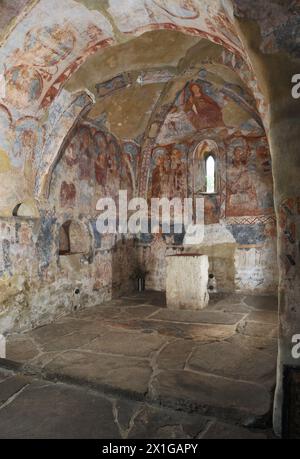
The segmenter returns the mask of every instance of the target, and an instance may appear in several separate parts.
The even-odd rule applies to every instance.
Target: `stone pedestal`
[[[209,263],[207,255],[189,254],[171,255],[167,257],[167,271],[166,288],[167,308],[172,309],[200,310],[208,306],[209,296],[207,288],[208,284],[208,275]]]

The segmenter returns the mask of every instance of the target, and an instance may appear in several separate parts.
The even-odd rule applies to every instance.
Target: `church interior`
[[[300,167],[299,144],[300,83],[300,0],[1,0],[0,13],[0,438],[223,439],[255,439],[300,438]],[[197,199],[203,206],[203,237],[193,244],[189,242],[184,226],[178,231],[173,213],[168,231],[161,223],[155,231],[99,233],[99,199],[118,201],[120,191],[126,191],[128,202],[191,199],[193,218]],[[150,210],[143,223],[150,229]]]

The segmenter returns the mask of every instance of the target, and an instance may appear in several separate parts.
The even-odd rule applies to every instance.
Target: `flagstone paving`
[[[34,380],[19,395],[32,401],[34,412],[35,398],[45,399],[44,408],[52,413],[50,399],[56,396],[66,401],[66,410],[70,400],[68,391],[80,390],[87,395],[78,398],[78,410],[81,402],[89,411],[89,396],[113,400],[113,412],[115,417],[120,404],[126,413],[121,412],[111,422],[118,425],[118,435],[136,438],[149,434],[167,438],[194,438],[200,435],[210,437],[214,435],[228,437],[231,430],[226,427],[235,425],[234,436],[253,436],[253,432],[242,430],[244,426],[264,429],[270,422],[276,371],[277,345],[277,299],[273,297],[250,297],[239,295],[219,295],[212,298],[208,308],[199,312],[173,311],[166,309],[164,295],[156,292],[146,292],[142,294],[133,294],[96,307],[80,310],[53,323],[22,333],[10,335],[7,339],[7,358],[12,362],[6,362],[4,366],[18,369],[16,392],[26,375]],[[73,430],[68,427],[50,427],[44,431],[49,435],[76,435],[76,422]],[[0,402],[9,394],[0,376]],[[10,408],[12,419],[23,406],[16,405],[18,397]],[[99,430],[95,429],[90,432],[84,430],[83,435],[99,436]],[[103,401],[104,416],[110,419],[111,413]],[[0,405],[0,432],[9,432],[1,424],[2,409]],[[27,436],[26,425],[18,430],[19,435]],[[111,439],[115,434],[115,427],[111,427]],[[13,425],[12,421],[10,435],[15,435]],[[63,417],[63,407],[58,414]],[[37,437],[41,433],[37,425]]]
[[[274,437],[270,429],[250,429],[227,423],[197,413],[191,414],[151,405],[144,402],[131,401],[106,395],[84,387],[71,385],[59,382],[55,383],[50,381],[40,380],[34,377],[26,377],[20,376],[11,371],[0,370],[0,439],[148,439],[216,439],[223,438],[246,439],[266,439]]]

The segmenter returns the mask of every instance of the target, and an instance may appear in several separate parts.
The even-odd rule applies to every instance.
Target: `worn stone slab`
[[[0,371],[0,382],[4,381],[6,379],[11,376],[8,372],[1,370]]]
[[[251,322],[247,320],[245,320],[238,325],[237,329],[238,333],[254,337],[271,338],[277,338],[278,334],[278,326],[273,324],[264,323],[256,322]]]
[[[245,297],[244,298],[244,303],[254,309],[261,310],[270,310],[277,311],[278,309],[278,300],[277,296],[267,296],[255,295],[249,296],[249,295]]]
[[[91,341],[97,337],[97,333],[88,334],[75,331],[70,334],[54,337],[52,339],[48,337],[45,341],[40,337],[38,338],[40,346],[42,347],[44,352],[50,352],[54,351],[59,352],[70,349],[75,349],[80,348]]]
[[[209,421],[205,417],[198,415],[192,415],[151,406],[147,405],[143,405],[142,409],[138,413],[134,420],[133,426],[130,431],[128,437],[130,439],[191,439],[196,438],[199,433],[203,431]]]
[[[126,331],[116,329],[107,331],[103,336],[96,337],[94,340],[83,346],[83,348],[98,353],[105,353],[136,357],[149,357],[154,352],[159,350],[166,341],[167,339],[156,333],[147,334],[126,330]]]
[[[243,297],[236,295],[227,295],[226,297],[220,300],[216,299],[215,300],[211,299],[209,305],[209,311],[220,311],[228,313],[233,313],[246,314],[251,312],[252,308],[243,303]]]
[[[141,294],[129,296],[126,295],[114,300],[114,302],[117,306],[121,308],[121,309],[129,307],[139,306],[144,304],[146,297],[146,295],[145,295],[141,293]]]
[[[224,419],[233,419],[239,422],[245,422],[249,419],[253,420],[260,421],[270,414],[271,406],[271,399],[269,391],[263,387],[253,383],[241,382],[230,379],[219,377],[213,375],[199,374],[187,371],[162,371],[154,380],[152,384],[152,391],[154,399],[176,409],[180,408],[186,411],[194,412],[196,410],[207,415],[220,417]]]
[[[166,308],[167,306],[166,297],[165,292],[155,292],[159,294],[156,296],[152,296],[152,298],[148,299],[145,300],[145,304],[149,304],[149,305],[161,308]]]
[[[248,347],[242,345],[235,340],[228,342],[227,341],[196,346],[189,361],[188,365],[191,370],[198,371],[221,376],[238,380],[250,381],[265,384],[269,384],[273,385],[276,377],[276,356],[271,355],[261,350],[256,349],[249,343]]]
[[[0,404],[1,404],[5,402],[11,397],[15,394],[19,392],[24,386],[28,385],[31,381],[31,379],[27,377],[19,376],[11,376],[13,377],[6,378],[4,381],[0,382]]]
[[[146,304],[162,308],[162,307],[166,307],[166,296],[165,292],[161,292],[157,291],[148,290],[143,292],[138,292],[134,294],[130,295],[126,295],[121,299],[123,300],[125,299],[129,301],[129,302],[133,300],[136,304]]]
[[[101,306],[79,311],[63,318],[56,322],[24,334],[13,335],[9,339],[9,357],[34,367],[52,380],[56,377],[60,381],[71,381],[86,387],[92,387],[110,394],[120,394],[137,402],[153,397],[154,403],[158,401],[165,406],[191,411],[196,409],[213,416],[228,417],[238,422],[262,417],[270,403],[270,390],[276,381],[274,371],[278,344],[273,334],[277,326],[277,311],[253,308],[242,303],[242,298],[235,295],[219,295],[205,311],[170,311],[165,308],[160,309],[150,304],[163,300],[165,295],[154,291],[150,296],[145,292],[126,299],[114,300]],[[132,421],[142,407],[136,410],[118,411],[121,417],[120,428],[125,436],[134,425]],[[159,424],[157,435],[169,435],[168,426]],[[179,439],[182,434],[182,424],[174,424],[174,433]],[[140,424],[135,435],[142,435],[143,429]],[[206,373],[213,373],[208,381]]]
[[[257,349],[259,351],[264,351],[265,353],[269,353],[271,357],[275,360],[277,359],[278,347],[278,343],[276,339],[265,337],[254,337],[241,334],[236,334],[225,341],[242,348],[245,348],[245,353],[252,347],[254,355]]]
[[[117,317],[120,313],[122,309],[119,305],[115,304],[115,302],[111,302],[111,303],[79,310],[77,312],[73,313],[71,317],[75,319],[86,319],[90,320],[95,319],[99,320],[102,319],[113,319]]]
[[[132,400],[128,400],[123,398],[124,399],[118,399],[114,400],[114,415],[115,421],[119,427],[123,438],[126,438],[129,432],[132,427],[134,419],[137,414],[142,408],[145,405],[141,402],[137,402]]]
[[[247,321],[252,322],[258,322],[277,325],[278,323],[278,312],[276,311],[252,311],[247,317]]]
[[[60,321],[54,322],[44,326],[38,327],[27,333],[25,335],[34,339],[38,342],[45,342],[48,340],[52,340],[58,337],[59,338],[62,336],[73,333],[82,327],[82,321],[75,320],[71,317],[66,317]]]
[[[102,308],[100,307],[96,308],[92,308],[85,310],[79,312],[73,315],[74,318],[80,319],[84,319],[89,320],[93,318],[97,320],[106,319],[117,320],[120,318],[128,319],[133,317],[140,318],[146,318],[155,312],[159,310],[159,307],[148,304],[144,305],[137,301],[133,303],[129,301],[125,304],[120,301],[117,305],[113,304],[109,307]]]
[[[152,315],[160,310],[160,308],[148,305],[144,305],[146,306],[139,306],[129,307],[123,308],[119,314],[118,315],[117,319],[122,319],[120,320],[127,319],[135,318],[138,319],[145,319]]]
[[[162,335],[172,337],[184,339],[189,339],[197,341],[206,342],[225,339],[231,337],[235,332],[236,327],[231,325],[221,325],[217,324],[213,325],[209,324],[190,324],[162,321],[158,321],[150,319],[146,320],[128,320],[106,323],[113,327],[132,330],[142,330],[150,332],[156,332]]]
[[[39,382],[35,382],[28,387],[11,403],[0,411],[0,438],[37,439],[53,439],[57,438],[66,439],[116,439],[121,437],[113,418],[111,402],[98,395],[82,389],[61,384],[54,384]]]
[[[24,334],[18,336],[25,336],[33,340],[37,345],[42,344],[42,345],[48,342],[52,342],[64,336],[71,335],[83,329],[86,325],[86,323],[93,323],[89,322],[76,320],[71,317],[66,317],[60,321],[36,328]]]
[[[25,335],[20,335],[16,337],[12,336],[8,338],[7,343],[7,359],[8,359],[20,362],[24,362],[29,361],[38,355],[39,351],[37,347],[34,343],[32,339],[31,339]]]
[[[234,425],[218,422],[213,422],[206,431],[204,435],[199,438],[206,439],[240,439],[244,440],[259,439],[268,439],[268,435],[264,432],[247,429]]]
[[[209,307],[215,309],[215,306],[219,305],[225,307],[235,305],[241,305],[245,296],[244,294],[232,293],[228,293],[222,292],[220,293],[214,293],[210,294],[210,298]]]
[[[232,313],[230,314],[218,311],[194,311],[176,310],[174,311],[166,309],[162,309],[150,317],[153,320],[158,320],[175,322],[192,323],[216,324],[231,325],[237,324],[241,320],[245,317],[245,314],[240,314]]]
[[[178,340],[175,342],[173,342],[165,347],[159,354],[156,360],[158,367],[162,369],[173,369],[182,370],[185,368],[186,362],[192,351],[195,345],[194,341],[188,340]]]
[[[45,366],[46,372],[52,375],[54,374],[66,380],[74,380],[80,383],[103,389],[109,389],[114,392],[126,393],[135,397],[142,397],[148,392],[148,385],[152,371],[147,361],[143,359],[136,359],[123,356],[102,355],[89,352],[75,351],[67,351],[54,358],[50,363]]]
[[[28,361],[29,366],[39,369],[42,369],[48,364],[56,357],[60,354],[60,352],[54,351],[50,352],[46,352],[42,353],[38,356],[33,359],[29,362]],[[26,363],[25,366],[26,368]]]
[[[75,349],[83,346],[99,335],[106,333],[106,330],[103,326],[102,321],[82,321],[69,318],[69,320],[65,320],[62,322],[57,323],[38,328],[28,333],[27,336],[34,340],[38,347],[45,352],[57,351],[61,351],[69,349]]]
[[[68,333],[59,333],[59,335],[72,333],[76,331],[83,333],[92,334],[96,333],[100,335],[105,332],[103,325],[104,318],[100,316],[96,316],[88,317],[83,320],[78,319],[74,317],[66,317],[58,324],[70,327]]]

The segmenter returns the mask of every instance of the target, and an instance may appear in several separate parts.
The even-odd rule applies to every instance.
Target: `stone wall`
[[[267,142],[265,137],[254,139],[236,138],[219,141],[218,149],[216,153],[217,175],[217,193],[209,196],[196,192],[192,192],[192,178],[195,174],[198,181],[195,185],[196,189],[204,191],[203,156],[195,162],[192,160],[197,143],[196,142],[158,147],[153,150],[153,165],[149,197],[177,197],[196,196],[205,198],[205,238],[201,246],[189,249],[209,255],[210,265],[210,273],[215,276],[218,291],[235,291],[247,293],[276,293],[278,284],[276,226],[276,221],[273,201],[271,163]],[[148,288],[165,290],[165,256],[182,250],[184,234],[142,235],[140,239],[139,260],[148,272],[147,281]]]
[[[27,328],[49,322],[59,315],[67,313],[79,308],[98,304],[132,290],[134,285],[133,272],[135,268],[135,242],[132,238],[113,235],[100,235],[96,229],[96,203],[99,198],[108,195],[116,196],[122,186],[132,193],[133,185],[126,148],[118,143],[118,139],[86,126],[79,126],[67,144],[53,173],[47,205],[34,215],[30,215],[31,207],[19,206],[11,217],[0,218],[0,286],[1,290],[0,323],[1,332],[21,328]],[[67,251],[65,228],[67,228],[70,246]],[[103,153],[104,163],[99,158]],[[28,215],[23,215],[25,207]]]

